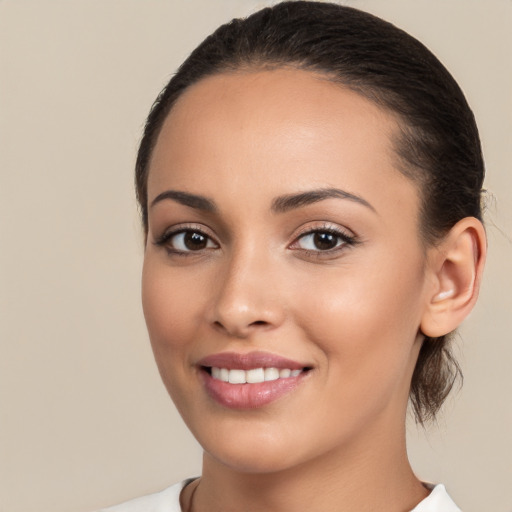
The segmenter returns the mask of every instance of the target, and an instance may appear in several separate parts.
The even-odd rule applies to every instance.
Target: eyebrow
[[[367,201],[361,197],[337,188],[323,188],[300,193],[281,196],[273,200],[271,209],[275,213],[284,213],[293,209],[300,208],[326,199],[333,198],[344,199],[356,202],[368,208],[376,213],[375,208]]]
[[[150,207],[152,208],[155,204],[168,199],[173,200],[185,206],[208,212],[217,212],[218,209],[214,201],[203,196],[180,191],[168,190],[159,194],[151,203]]]
[[[376,213],[375,209],[371,204],[361,197],[337,188],[322,188],[309,191],[279,196],[272,201],[271,210],[275,214],[283,213],[328,199],[333,198],[344,199],[356,202],[368,208]],[[156,204],[165,200],[172,200],[186,206],[211,213],[219,212],[215,201],[204,196],[181,191],[168,190],[159,194],[151,203],[151,208]]]

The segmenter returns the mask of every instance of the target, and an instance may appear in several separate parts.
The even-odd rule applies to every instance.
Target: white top
[[[180,494],[184,486],[195,479],[189,479],[174,485],[157,493],[137,498],[121,504],[98,511],[99,512],[181,512],[179,500]],[[444,485],[440,484],[435,486],[429,496],[416,506],[411,512],[461,512],[446,492]]]

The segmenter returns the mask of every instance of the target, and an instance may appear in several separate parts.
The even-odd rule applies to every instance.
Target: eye
[[[308,250],[317,250],[324,251],[333,249],[342,243],[342,241],[339,236],[329,232],[314,232],[309,234],[301,236],[298,241],[298,245],[302,248]]]
[[[218,245],[207,235],[201,231],[196,229],[182,229],[175,231],[167,232],[154,242],[156,245],[165,246],[169,252],[181,254],[185,253],[198,252],[209,249],[218,248]]]
[[[202,250],[207,248],[216,247],[216,246],[209,237],[200,232],[194,231],[186,231],[177,233],[170,237],[168,243],[174,248],[181,251],[195,251]]]
[[[336,250],[348,245],[354,245],[356,242],[356,238],[340,230],[329,227],[329,228],[309,230],[309,231],[299,236],[290,248],[297,249],[306,251],[319,253],[324,252],[335,252]]]

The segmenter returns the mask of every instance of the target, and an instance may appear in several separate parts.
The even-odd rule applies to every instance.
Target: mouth
[[[241,369],[232,369],[216,367],[202,367],[213,379],[232,384],[255,384],[274,381],[281,379],[287,379],[297,377],[304,372],[308,372],[311,368],[307,367],[299,369],[268,367],[260,367],[247,370]]]
[[[314,368],[310,365],[305,365],[298,362],[268,353],[256,352],[247,354],[223,353],[209,356],[201,360],[198,365],[203,383],[207,394],[222,406],[234,409],[252,409],[262,407],[296,390]]]

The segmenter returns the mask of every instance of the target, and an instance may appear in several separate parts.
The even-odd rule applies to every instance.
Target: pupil
[[[314,236],[314,243],[317,248],[322,250],[326,250],[331,249],[335,247],[337,243],[337,239],[336,235],[329,233],[323,232],[325,233],[316,233]]]
[[[197,250],[205,248],[207,243],[206,237],[196,232],[186,232],[184,239],[184,243],[186,247],[190,250]]]

